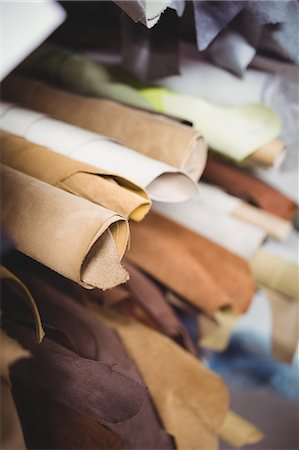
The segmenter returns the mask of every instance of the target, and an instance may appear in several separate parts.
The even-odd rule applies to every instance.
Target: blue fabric
[[[299,375],[298,360],[291,365],[281,363],[276,361],[270,356],[266,341],[259,336],[253,333],[237,333],[232,335],[229,346],[225,352],[221,353],[212,353],[208,359],[208,363],[211,369],[222,375],[226,382],[232,386],[247,388],[256,387],[263,387],[276,392],[289,399],[299,399]]]

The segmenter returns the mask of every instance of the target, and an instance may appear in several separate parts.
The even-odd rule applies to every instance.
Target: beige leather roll
[[[52,115],[61,120],[116,139],[128,147],[145,155],[186,171],[192,178],[197,180],[201,175],[206,164],[207,150],[203,137],[191,127],[179,123],[161,115],[139,110],[106,99],[90,98],[70,93],[27,78],[17,77],[9,77],[2,85],[2,98],[9,101],[18,102],[27,107]]]
[[[137,221],[142,220],[150,208],[151,202],[145,190],[120,176],[109,173],[89,165],[51,151],[41,146],[31,143],[25,139],[0,130],[0,158],[2,163],[15,169],[91,201],[104,207],[112,210],[124,216]]]
[[[2,211],[1,224],[15,243],[17,249],[62,275],[78,283],[87,288],[97,287],[103,289],[110,288],[126,281],[128,277],[127,272],[122,268],[120,261],[126,249],[128,241],[128,225],[126,220],[114,212],[80,198],[6,166],[1,165],[1,201]]]

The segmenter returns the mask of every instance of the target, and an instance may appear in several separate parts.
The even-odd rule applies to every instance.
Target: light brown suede
[[[257,443],[261,441],[264,437],[264,436],[260,429],[253,424],[242,417],[238,415],[232,411],[229,411],[226,417],[222,427],[220,431],[220,437],[229,444],[232,448],[241,448],[248,445],[252,445]]]
[[[110,209],[124,216],[138,221],[144,218],[151,206],[151,202],[145,190],[140,187],[121,177],[98,169],[94,167],[51,151],[41,146],[32,143],[22,138],[0,130],[0,157],[2,163],[15,169],[72,193],[87,199],[106,208]]]
[[[252,298],[254,290],[254,281],[247,262],[238,256],[196,233],[158,214],[151,212],[142,223],[132,224],[131,231],[131,242],[130,249],[127,254],[127,258],[169,288],[199,308],[205,311],[208,315],[213,315],[220,307],[231,305],[233,312],[240,313],[245,312]]]
[[[228,346],[230,342],[231,335],[236,324],[240,316],[232,313],[229,309],[223,311],[221,310],[217,311],[212,318],[207,316],[203,314],[199,314],[197,319],[198,321],[200,338],[198,342],[199,346],[213,351],[219,352],[223,352]]]
[[[104,289],[110,288],[126,281],[129,276],[120,263],[120,259],[123,255],[128,243],[128,225],[125,219],[114,212],[80,198],[6,166],[2,165],[1,170],[1,187],[2,225],[12,239],[19,250],[64,276],[88,288],[97,287]]]
[[[228,391],[220,377],[206,368],[193,356],[184,350],[168,338],[142,324],[129,320],[105,310],[97,305],[90,303],[90,307],[109,325],[117,331],[129,353],[138,366],[145,382],[149,389],[166,431],[174,436],[178,450],[210,450],[218,448],[217,434],[222,424],[228,409]]]
[[[182,124],[158,114],[154,114],[144,111],[136,110],[132,107],[117,103],[111,100],[85,97],[70,93],[27,78],[17,77],[10,77],[2,83],[2,98],[9,101],[18,102],[27,107],[52,115],[61,120],[116,139],[128,147],[155,159],[185,170],[192,178],[197,180],[203,172],[206,162],[207,152],[206,145],[201,135],[191,127]]]
[[[269,167],[277,165],[283,157],[286,150],[286,144],[279,139],[274,139],[257,150],[250,155],[245,161],[254,166]]]

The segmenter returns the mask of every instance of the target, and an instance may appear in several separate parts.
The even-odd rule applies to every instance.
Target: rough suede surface
[[[0,152],[1,162],[6,165],[50,184],[61,188],[69,192],[84,198],[127,217],[132,216],[133,219],[141,220],[148,211],[151,205],[150,201],[147,194],[143,189],[116,175],[108,173],[86,164],[51,151],[43,147],[30,142],[25,139],[0,130]]]
[[[104,418],[100,422],[121,437],[126,449],[173,449],[172,441],[163,430],[155,411],[149,394],[136,367],[126,352],[116,334],[84,307],[85,294],[90,292],[22,255],[14,255],[8,262],[9,267],[27,284],[36,300],[46,329],[47,340],[61,350],[63,356],[57,361],[42,344],[38,347],[30,340],[40,368],[39,375],[43,369],[45,378],[37,376],[36,386],[42,390],[44,383],[49,394],[48,385],[52,386],[51,391],[52,400],[58,401],[95,420],[99,420],[99,411],[106,409]],[[81,377],[66,364],[65,356],[71,354],[77,357],[80,365],[93,364],[95,368],[105,366],[116,373],[122,374],[129,384],[124,390],[116,379],[110,377],[110,384],[105,384],[105,380],[98,369],[93,370]],[[12,295],[7,296],[3,307],[4,317],[31,327],[32,321],[29,308],[24,305],[20,306],[19,299]],[[64,367],[70,378],[59,378],[57,386],[47,378],[52,377],[53,371],[57,374],[57,365]],[[113,416],[126,415],[121,422],[111,422],[106,412]],[[93,378],[96,383],[93,390],[88,387]],[[107,399],[106,403],[100,402],[98,397],[104,395]],[[32,364],[29,373],[34,376]],[[118,392],[119,398],[114,401]],[[52,369],[47,372],[47,367]],[[61,395],[57,396],[60,389]]]
[[[115,213],[76,196],[68,193],[6,166],[1,167],[1,176],[2,225],[14,241],[17,248],[29,256],[67,277],[87,287],[99,287],[103,289],[110,288],[127,280],[127,272],[121,267],[115,241],[110,230],[116,222],[118,227],[125,227],[124,232],[128,233],[126,221],[122,217]]]
[[[220,378],[206,368],[193,356],[166,337],[151,329],[133,320],[127,320],[118,315],[112,314],[104,310],[97,305],[90,305],[91,308],[113,328],[117,330],[129,353],[133,358],[138,366],[149,388],[166,430],[174,436],[178,450],[195,449],[210,450],[217,449],[217,434],[227,412],[228,404],[228,393],[226,387]]]

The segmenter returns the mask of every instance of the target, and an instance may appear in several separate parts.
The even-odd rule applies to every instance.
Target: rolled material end
[[[118,254],[116,244],[111,232],[108,228],[107,231],[100,236],[90,248],[83,261],[81,269],[81,280],[85,288],[98,287],[103,290],[109,289],[125,282],[128,280],[129,276],[127,272],[121,265]]]
[[[187,174],[195,181],[199,180],[205,168],[207,160],[207,146],[205,141],[202,136],[197,137],[197,138],[191,142],[190,146],[192,146],[190,150],[187,154],[187,158],[184,160],[181,168],[186,171]]]
[[[183,172],[165,172],[159,176],[154,179],[147,187],[150,197],[154,200],[164,202],[182,202],[187,200],[197,195],[198,193],[198,187],[196,183],[189,176]]]

